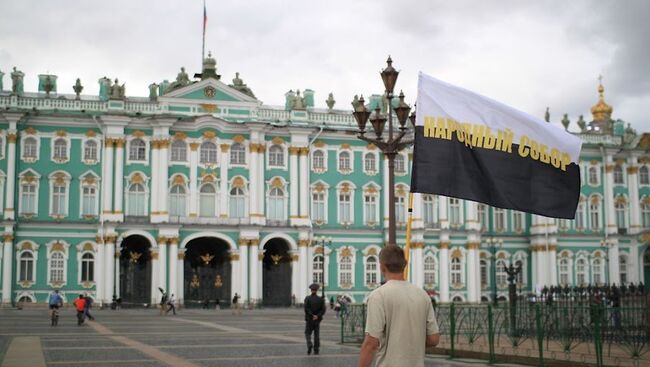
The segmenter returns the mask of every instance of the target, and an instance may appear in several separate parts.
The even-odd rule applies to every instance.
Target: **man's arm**
[[[428,335],[426,339],[426,347],[433,347],[437,346],[440,340],[440,334],[435,333],[437,334]]]
[[[311,305],[310,298],[308,297],[306,297],[304,301],[304,311],[306,316],[312,316],[311,311]]]
[[[358,367],[366,367],[370,366],[379,347],[379,340],[373,337],[368,334],[366,334],[365,338],[361,347],[360,358],[358,363]]]

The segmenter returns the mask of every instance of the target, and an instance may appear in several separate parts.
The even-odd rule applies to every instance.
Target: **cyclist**
[[[61,308],[63,301],[61,295],[59,294],[59,290],[57,289],[58,290],[54,290],[54,292],[49,295],[48,301],[50,313],[50,317],[53,318],[56,311],[57,313],[60,306]]]

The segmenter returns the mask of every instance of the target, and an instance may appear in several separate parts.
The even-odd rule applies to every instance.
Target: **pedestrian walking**
[[[331,296],[329,301],[330,309],[334,309],[334,296]]]
[[[78,298],[72,303],[74,304],[77,314],[77,325],[80,326],[83,324],[84,320],[84,313],[86,302],[85,298],[83,294],[80,294]]]
[[[243,314],[239,303],[240,296],[236,293],[235,294],[233,297],[232,302],[233,312],[232,310],[233,315],[237,313],[239,315]]]
[[[167,302],[167,305],[168,307],[165,313],[166,314],[170,312],[168,311],[172,311],[174,316],[175,314],[176,316],[175,304],[175,300],[174,293],[173,295],[172,293]]]
[[[319,330],[320,324],[326,311],[326,306],[325,299],[318,296],[317,292],[319,288],[318,284],[314,283],[310,285],[311,295],[307,296],[304,301],[305,323],[306,321],[305,331],[305,335],[307,346],[307,354],[310,355],[313,349],[315,355],[319,355],[320,343]],[[314,340],[313,345],[311,336],[313,332],[314,336]]]
[[[376,367],[399,367],[403,366],[424,367],[425,348],[437,345],[440,337],[438,327],[430,299],[425,291],[404,280],[404,270],[406,263],[404,252],[400,247],[393,245],[388,245],[381,250],[379,256],[380,269],[386,280],[385,284],[371,292],[368,298],[365,337],[361,349],[358,367],[365,367],[370,366],[377,353]]]
[[[63,300],[57,288],[54,292],[49,295],[48,299],[48,303],[50,312],[50,316],[52,320],[52,326],[55,326],[58,321],[58,310],[63,304]],[[56,321],[55,319],[56,316]]]
[[[162,316],[165,312],[166,307],[167,303],[168,297],[167,293],[162,291],[162,288],[161,290],[162,294],[161,299],[159,304],[160,308],[160,315]]]
[[[92,298],[89,296],[87,295],[83,298],[85,299],[84,316],[89,319],[89,320],[94,321],[94,317],[91,315],[90,310],[91,307],[93,302]]]

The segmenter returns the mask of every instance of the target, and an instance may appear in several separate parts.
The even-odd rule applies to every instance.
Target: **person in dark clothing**
[[[310,355],[313,348],[314,354],[318,355],[320,346],[319,327],[324,315],[326,311],[326,307],[325,300],[317,295],[319,285],[314,283],[310,285],[311,295],[307,296],[304,301],[304,308],[306,325],[305,330],[305,335],[308,349],[306,354]],[[312,345],[311,334],[314,333],[314,342]]]
[[[93,301],[87,294],[85,297],[85,301],[84,316],[89,319],[89,320],[94,321],[94,317],[90,314],[90,309],[92,305]]]

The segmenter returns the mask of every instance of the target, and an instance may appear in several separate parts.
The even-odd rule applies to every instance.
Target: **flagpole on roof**
[[[204,58],[205,60],[205,38],[207,22],[207,16],[206,5],[205,0],[203,0],[203,6],[204,4],[203,11],[203,23],[202,42],[202,51],[201,66],[203,63]]]

